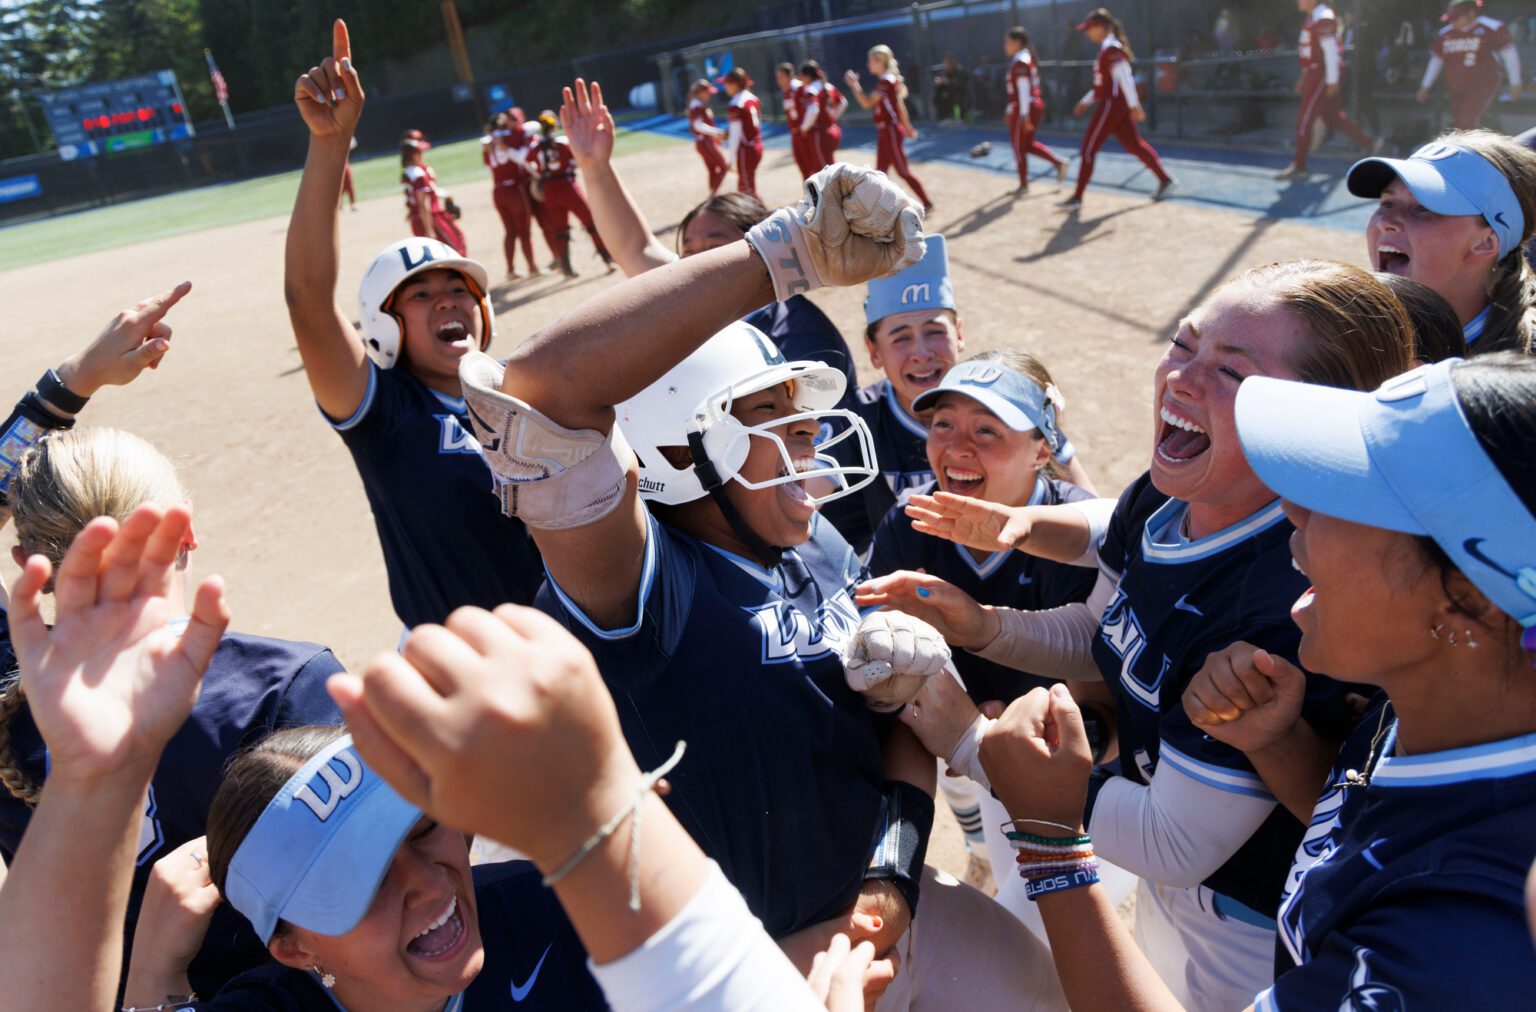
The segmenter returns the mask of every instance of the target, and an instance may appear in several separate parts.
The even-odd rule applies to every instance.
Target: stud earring
[[[317,966],[312,965],[310,969],[319,976],[322,986],[327,989],[333,989],[336,982],[336,978],[332,973],[323,970]]]
[[[1455,647],[1459,646],[1456,636],[1456,631],[1453,629],[1448,632],[1448,641],[1450,646]]]
[[[1464,638],[1467,646],[1472,650],[1478,649],[1479,644],[1473,635],[1472,630],[1468,629],[1464,631]]]
[[[1443,624],[1439,624],[1429,629],[1429,634],[1431,638],[1437,641],[1441,639],[1440,631],[1444,628]]]

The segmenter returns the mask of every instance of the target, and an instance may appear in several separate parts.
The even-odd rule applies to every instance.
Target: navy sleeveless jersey
[[[902,569],[923,571],[948,581],[981,603],[1025,610],[1041,610],[1086,600],[1097,580],[1097,570],[1049,561],[1018,551],[997,551],[978,562],[970,550],[947,540],[915,531],[903,510],[906,494],[888,512],[875,533],[870,558],[870,575],[880,576]],[[1009,702],[1038,686],[1049,686],[1054,680],[992,662],[964,650],[955,650],[953,660],[972,700],[979,704],[991,700]],[[1072,483],[1040,476],[1028,505],[1054,505],[1093,497]],[[911,491],[931,492],[935,485],[928,485]]]
[[[503,603],[531,604],[544,577],[535,545],[522,522],[502,516],[479,445],[468,433],[465,401],[432,391],[403,368],[381,370],[371,364],[367,394],[356,412],[343,422],[328,418],[351,453],[372,510],[386,566],[393,607],[405,626],[441,622],[457,607],[469,604],[491,609]]]
[[[765,333],[788,361],[820,361],[843,372],[847,381],[845,395],[838,407],[851,407],[858,388],[856,371],[848,345],[838,329],[819,307],[804,295],[795,295],[783,302],[773,302],[745,317],[745,321]]]
[[[530,863],[521,861],[477,866],[473,870],[477,917],[485,954],[485,965],[467,989],[445,1006],[443,1012],[476,1012],[516,1008],[520,1012],[584,1012],[608,1008],[601,989],[588,970],[586,952],[553,892],[542,885],[540,873]],[[336,1012],[338,1005],[310,972],[270,962],[231,981],[219,994],[192,1007],[217,1012],[272,1010],[279,1012]]]
[[[1294,529],[1276,501],[1249,517],[1211,536],[1189,542],[1178,534],[1188,505],[1158,492],[1146,474],[1131,485],[1120,498],[1100,550],[1100,565],[1120,586],[1108,605],[1092,649],[1101,673],[1115,695],[1122,775],[1146,785],[1161,761],[1210,786],[1235,793],[1267,798],[1271,795],[1242,752],[1209,738],[1191,723],[1182,706],[1182,694],[1209,654],[1241,640],[1295,662],[1301,634],[1290,618],[1290,609],[1309,583],[1293,566],[1287,540]],[[1234,856],[1203,883],[1268,917],[1275,914],[1285,873],[1302,831],[1301,824],[1280,805]],[[1342,736],[1342,687],[1330,679],[1309,675],[1306,712],[1322,730]],[[1106,775],[1099,773],[1090,786],[1089,813]]]
[[[926,452],[927,429],[901,406],[888,380],[883,380],[858,390],[856,400],[850,407],[863,419],[870,430],[880,476],[858,492],[829,503],[823,512],[847,541],[861,554],[868,548],[875,530],[902,492],[932,482],[934,477]],[[832,454],[845,464],[853,463],[854,445],[846,440],[832,448]]]
[[[811,541],[785,553],[781,564],[771,569],[705,544],[650,517],[638,613],[629,627],[605,632],[590,621],[551,578],[539,602],[590,648],[615,699],[625,737],[642,770],[655,768],[669,757],[679,739],[688,742],[687,754],[669,777],[673,789],[665,801],[698,844],[720,866],[770,933],[776,938],[844,911],[858,895],[883,807],[883,764],[876,719],[846,682],[837,647],[860,621],[850,593],[863,571],[852,550],[822,518],[813,517]]]
[[[1528,1007],[1536,993],[1536,954],[1526,920],[1523,894],[1526,875],[1536,855],[1536,735],[1433,753],[1398,755],[1395,717],[1383,693],[1374,702],[1344,746],[1296,854],[1281,910],[1276,984],[1257,999],[1257,1009],[1508,1009]],[[1346,770],[1362,771],[1369,779],[1364,786],[1342,786]]]
[[[279,728],[317,724],[341,724],[342,717],[325,690],[325,679],[344,668],[328,649],[318,645],[228,633],[220,642],[204,678],[201,693],[186,723],[169,741],[153,776],[141,825],[135,873],[129,903],[125,945],[130,947],[139,907],[153,863],[182,844],[205,834],[208,809],[230,756]],[[242,917],[225,903],[216,910],[203,947],[188,974],[196,991],[211,994],[221,982],[267,959],[267,951]],[[42,783],[46,776],[46,749],[25,705],[10,721],[12,745],[30,782]],[[0,851],[10,863],[34,810],[0,789]]]

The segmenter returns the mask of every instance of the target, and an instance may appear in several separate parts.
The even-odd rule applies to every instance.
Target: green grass
[[[0,271],[161,238],[286,214],[290,212],[301,172],[296,171],[231,184],[210,186],[12,226],[0,230]],[[440,181],[451,186],[486,179],[478,138],[434,147],[430,159]],[[399,193],[399,161],[392,155],[353,162],[354,182],[360,200]],[[616,156],[679,142],[657,133],[621,131],[615,142]]]

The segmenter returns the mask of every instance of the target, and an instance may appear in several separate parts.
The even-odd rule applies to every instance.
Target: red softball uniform
[[[1124,149],[1138,158],[1162,183],[1170,179],[1156,150],[1140,136],[1133,113],[1140,105],[1130,61],[1121,43],[1113,34],[1107,35],[1096,58],[1092,90],[1082,99],[1083,103],[1094,102],[1095,111],[1083,138],[1075,197],[1080,200],[1094,172],[1097,153],[1112,135]]]
[[[695,138],[695,147],[706,166],[709,190],[712,194],[718,189],[727,172],[727,164],[720,146],[720,138],[723,133],[716,125],[712,112],[707,102],[696,98],[690,101],[688,108],[688,121]]]
[[[1510,85],[1519,85],[1521,78],[1519,56],[1510,32],[1504,23],[1488,17],[1480,17],[1464,30],[1447,24],[1431,43],[1431,56],[1421,87],[1428,90],[1443,71],[1449,94],[1454,125],[1459,129],[1472,129],[1477,127],[1507,79]]]
[[[1375,141],[1343,112],[1341,93],[1329,94],[1329,88],[1341,84],[1342,62],[1335,14],[1327,4],[1319,3],[1303,22],[1298,41],[1298,55],[1302,73],[1299,93],[1301,98],[1295,137],[1295,167],[1306,169],[1312,141],[1313,124],[1319,119],[1332,130],[1348,137],[1360,146],[1370,148]]]
[[[442,196],[430,167],[423,165],[413,165],[403,168],[402,183],[406,198],[409,221],[415,236],[436,238],[454,249],[462,256],[467,254],[464,234],[454,219],[444,208]]]
[[[805,106],[801,120],[801,127],[806,140],[809,175],[834,162],[837,149],[840,145],[842,131],[836,120],[832,96],[834,92],[826,82],[817,80],[803,87],[801,93],[805,98]]]
[[[762,158],[761,117],[760,103],[756,96],[748,90],[744,89],[730,99],[727,110],[729,129],[728,153],[735,159],[739,191],[757,197],[755,186],[755,171]]]
[[[564,135],[534,138],[529,158],[532,169],[538,177],[542,191],[541,212],[545,220],[546,230],[556,257],[562,259],[568,256],[570,235],[569,216],[574,214],[591,236],[598,253],[607,260],[609,255],[598,233],[583,191],[576,182],[576,167],[573,153]]]
[[[918,178],[911,171],[905,152],[905,137],[902,131],[900,84],[895,74],[887,72],[877,82],[875,88],[876,103],[873,107],[873,119],[877,129],[877,169],[888,174],[893,172],[904,180],[917,198],[927,207],[932,203]]]
[[[798,78],[792,77],[789,86],[781,92],[784,114],[790,137],[793,158],[803,178],[807,178],[814,172],[807,157],[808,149],[806,138],[801,135],[800,124],[804,109],[803,101],[804,85]]]
[[[1025,48],[1016,53],[1011,60],[1006,82],[1007,100],[1005,119],[1015,156],[1020,186],[1028,184],[1027,157],[1032,153],[1047,160],[1052,165],[1059,165],[1062,159],[1035,138],[1036,130],[1043,120],[1045,107],[1041,92],[1039,71],[1033,60],[1029,49]]]
[[[531,239],[533,211],[528,191],[530,176],[522,160],[527,141],[526,135],[520,126],[509,130],[498,130],[481,140],[483,160],[490,170],[493,183],[493,202],[504,226],[504,251],[509,275],[516,272],[514,253],[521,246],[529,269],[535,268]]]

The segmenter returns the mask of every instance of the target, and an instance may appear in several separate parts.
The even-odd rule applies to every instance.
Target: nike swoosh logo
[[[519,986],[514,980],[510,982],[510,994],[514,1002],[521,1003],[528,995],[532,989],[538,977],[547,956],[552,948],[552,942],[546,948],[534,969],[523,985]]]
[[[1033,577],[1027,574],[1023,574],[1018,579],[1019,586],[1027,586],[1033,583]]]
[[[1175,610],[1184,611],[1203,617],[1203,612],[1195,606],[1187,602],[1187,594],[1180,597],[1174,606]]]
[[[1464,551],[1478,561],[1490,567],[1508,578],[1516,578],[1513,573],[1487,555],[1480,549],[1486,538],[1467,538],[1463,545]]]

